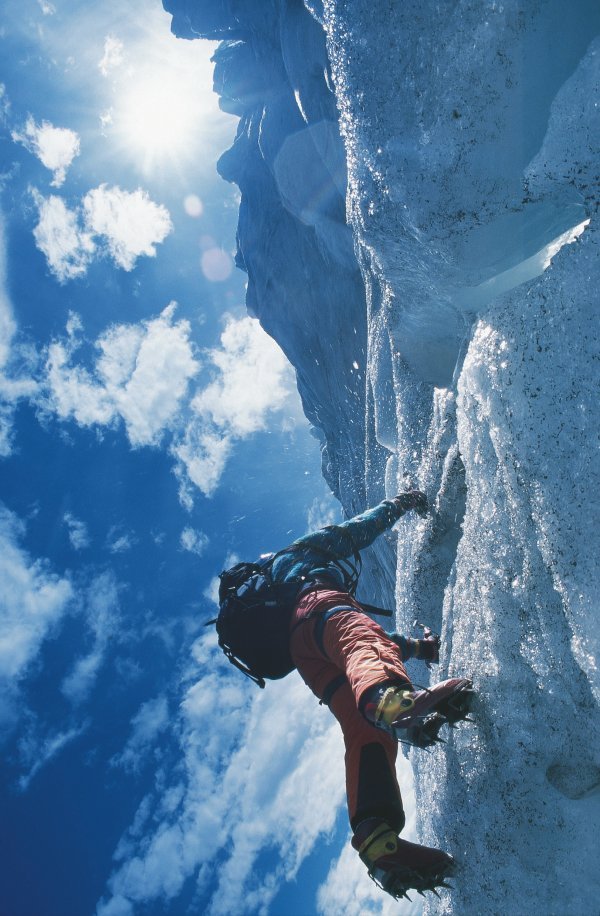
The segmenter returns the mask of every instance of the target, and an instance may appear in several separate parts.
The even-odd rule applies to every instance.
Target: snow
[[[597,519],[600,344],[595,310],[600,277],[597,216],[600,127],[598,113],[600,7],[589,1],[534,3],[459,0],[448,8],[430,0],[398,3],[355,0],[251,5],[235,15],[169,0],[176,32],[230,38],[216,54],[216,76],[225,107],[242,115],[236,143],[220,160],[221,173],[241,186],[238,262],[248,270],[248,306],[294,364],[307,415],[324,443],[324,474],[348,514],[412,484],[425,488],[435,509],[428,521],[407,517],[368,556],[365,590],[375,602],[389,601],[394,577],[398,628],[409,632],[416,617],[442,633],[441,676],[471,675],[479,692],[475,725],[461,725],[440,749],[409,754],[414,769],[420,838],[453,852],[463,866],[450,891],[425,903],[425,913],[488,916],[502,912],[582,915],[596,911],[599,888],[594,841],[600,825],[597,636]]]

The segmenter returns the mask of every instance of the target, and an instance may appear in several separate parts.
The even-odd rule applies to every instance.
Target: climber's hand
[[[437,634],[433,634],[420,640],[419,641],[419,652],[418,657],[427,663],[439,664],[439,658],[440,638]]]
[[[395,497],[393,501],[403,513],[413,509],[422,517],[426,516],[429,508],[427,498],[425,494],[418,490],[409,490]]]
[[[432,631],[430,627],[421,623],[415,619],[413,626],[420,628],[423,632],[423,637],[418,640],[418,647],[417,657],[425,662],[429,668],[431,663],[435,664],[439,664],[440,636]]]

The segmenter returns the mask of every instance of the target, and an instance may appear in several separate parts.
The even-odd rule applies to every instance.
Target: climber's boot
[[[381,888],[397,899],[407,896],[407,891],[413,889],[420,893],[429,890],[437,894],[436,887],[449,888],[444,882],[457,868],[453,857],[439,850],[416,844],[400,839],[394,830],[381,818],[369,818],[358,825],[352,839],[352,844],[367,867],[369,875]]]
[[[395,686],[377,686],[370,689],[363,707],[365,716],[375,725],[401,738],[399,731],[422,725],[429,715],[437,713],[447,721],[453,723],[465,718],[474,693],[471,680],[464,678],[451,678],[429,688],[414,690],[410,684]]]

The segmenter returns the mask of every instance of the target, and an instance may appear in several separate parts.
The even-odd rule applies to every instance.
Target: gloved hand
[[[416,656],[424,661],[429,668],[430,663],[439,664],[439,660],[440,636],[432,631],[427,625],[422,624],[415,620],[414,626],[423,629],[423,638],[416,641],[419,647]]]
[[[404,636],[394,632],[389,634],[389,637],[400,649],[403,661],[411,658],[415,658],[424,661],[429,668],[431,663],[435,664],[439,664],[439,659],[440,637],[434,633],[427,627],[419,625],[424,631],[423,638],[416,639]]]
[[[418,490],[409,490],[393,498],[394,503],[403,513],[414,509],[420,517],[426,517],[429,508],[427,498],[425,494]]]
[[[417,640],[419,645],[418,652],[416,657],[422,660],[428,664],[432,663],[439,664],[439,659],[440,637],[436,634],[432,634],[431,636]]]

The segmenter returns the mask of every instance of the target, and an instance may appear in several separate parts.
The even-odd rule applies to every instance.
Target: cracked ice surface
[[[386,485],[390,493],[409,480],[425,488],[437,507],[431,521],[400,521],[397,592],[399,627],[409,629],[414,616],[442,629],[443,653],[440,674],[471,674],[480,692],[476,726],[459,726],[445,746],[427,755],[412,751],[422,840],[451,850],[463,865],[453,892],[425,906],[429,913],[490,915],[501,912],[581,914],[596,911],[599,888],[595,853],[599,819],[597,608],[599,590],[597,521],[600,342],[596,316],[600,273],[597,203],[600,143],[599,113],[600,53],[600,9],[592,3],[538,3],[383,3],[325,0],[324,20],[348,160],[348,209],[367,290],[370,395],[377,439],[389,451]]]

